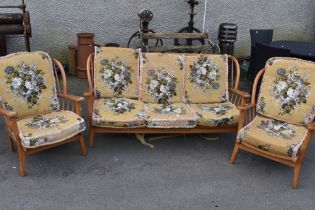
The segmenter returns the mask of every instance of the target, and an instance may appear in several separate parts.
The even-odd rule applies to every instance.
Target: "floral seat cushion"
[[[192,103],[213,103],[226,102],[228,98],[228,59],[227,55],[192,55],[190,56],[186,56],[185,65],[185,97],[187,102]]]
[[[301,146],[306,136],[307,130],[304,126],[295,125],[286,122],[273,119],[269,118],[259,115],[257,115],[253,121],[249,124],[240,130],[238,134],[238,138],[242,141],[258,148],[262,150],[281,155],[291,157],[296,157]]]
[[[38,115],[21,119],[17,121],[19,132],[19,136],[21,140],[22,145],[27,148],[33,148],[55,143],[60,142],[67,139],[72,137],[85,130],[85,123],[83,118],[74,113],[70,111],[58,111],[46,114]]]
[[[315,63],[293,58],[273,58],[268,60],[265,69],[265,73],[262,82],[256,108],[258,113],[273,118],[289,122],[296,124],[303,125],[310,123],[314,120],[315,102]]]
[[[134,98],[138,97],[139,68],[139,64],[138,51],[128,48],[99,47],[95,47],[94,72],[94,77],[95,95],[97,98],[112,97],[121,97]]]
[[[142,101],[146,103],[158,103],[163,104],[178,103],[182,102],[183,88],[183,77],[184,73],[183,64],[184,60],[183,56],[178,55],[174,54],[160,53],[146,53],[141,55],[141,71],[140,69],[141,76],[140,80],[141,85],[140,96]]]
[[[148,103],[146,109],[146,123],[147,127],[152,128],[191,128],[195,127],[197,123],[196,118],[194,114],[186,104],[180,103],[174,103],[165,107],[163,104],[156,104]]]
[[[198,125],[202,126],[213,127],[220,127],[235,126],[239,123],[238,122],[240,112],[239,111],[234,104],[233,104],[229,102],[224,102],[226,103],[203,104],[190,104],[191,109],[196,113],[198,121]]]
[[[106,127],[129,127],[127,128],[144,127],[145,123],[144,113],[145,115],[144,107],[144,103],[140,101],[131,99],[123,98],[106,98],[104,99],[99,99],[94,101],[93,109],[92,122],[93,126]]]
[[[3,107],[8,110],[13,110],[17,112],[19,117],[52,111],[59,110],[59,101],[57,97],[52,62],[50,57],[45,52],[23,52],[13,54],[0,58],[0,102]]]

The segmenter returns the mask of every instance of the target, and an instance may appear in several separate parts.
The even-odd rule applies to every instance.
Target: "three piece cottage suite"
[[[121,48],[107,48],[95,47],[95,53],[89,56],[87,66],[89,88],[85,94],[88,105],[88,120],[90,127],[89,146],[94,146],[94,133],[126,133],[135,134],[142,143],[148,146],[154,147],[145,141],[144,134],[151,133],[205,133],[238,132],[236,143],[230,160],[233,164],[239,149],[251,152],[294,167],[294,178],[293,187],[297,187],[302,163],[314,130],[315,90],[314,83],[315,63],[289,58],[273,58],[268,61],[264,70],[260,71],[255,80],[251,97],[238,89],[240,73],[238,62],[233,56],[221,55],[142,53],[137,50]],[[1,104],[0,113],[4,116],[9,136],[9,147],[12,152],[16,142],[20,163],[20,175],[24,177],[25,156],[73,141],[79,141],[83,155],[87,155],[84,140],[85,121],[81,116],[81,105],[82,97],[68,95],[65,73],[60,63],[43,52],[33,52],[31,53],[19,53],[0,58],[0,86]],[[257,102],[256,97],[257,83],[263,78]],[[57,69],[61,74],[61,81],[59,80]]]

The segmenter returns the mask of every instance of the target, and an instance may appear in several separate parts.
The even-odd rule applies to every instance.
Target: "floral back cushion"
[[[59,110],[59,101],[57,97],[52,62],[50,57],[45,52],[34,52],[28,53],[24,52],[22,53],[16,53],[0,58],[0,98],[1,104],[5,109],[16,111],[20,117],[29,115],[42,113],[54,110]]]
[[[134,98],[138,97],[139,66],[138,51],[133,49],[127,48],[103,47],[95,47],[94,72],[94,82],[95,90],[94,90],[96,98],[113,97],[121,97]]]
[[[143,102],[152,103],[157,103],[167,105],[171,103],[177,103],[182,102],[183,90],[184,61],[184,57],[179,55],[174,54],[160,53],[146,53],[141,55],[141,86],[140,84],[141,99]]]
[[[226,55],[193,55],[191,56],[186,56],[185,75],[185,98],[187,102],[192,103],[211,103],[226,102],[228,98],[228,59]]]
[[[262,82],[256,108],[257,112],[263,115],[295,124],[303,125],[311,122],[314,120],[315,102],[315,63],[293,58],[272,58],[267,61],[265,72]]]

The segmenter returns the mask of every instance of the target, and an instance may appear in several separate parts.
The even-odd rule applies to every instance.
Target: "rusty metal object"
[[[87,77],[87,72],[86,67],[87,59],[90,54],[94,52],[94,34],[92,33],[79,33],[77,34],[78,40],[78,49],[77,54],[76,73],[79,78],[86,79]]]
[[[0,9],[14,9],[14,8],[22,10],[22,13],[0,13],[0,48],[1,46],[0,52],[0,56],[8,54],[7,53],[6,44],[2,44],[5,42],[6,36],[7,35],[23,35],[24,37],[25,43],[25,47],[26,51],[30,51],[30,43],[29,39],[32,35],[31,29],[30,16],[28,11],[26,11],[26,6],[24,2],[24,0],[22,0],[21,4],[12,6],[13,5],[1,6],[0,5]]]
[[[147,46],[148,44],[148,40],[141,37],[142,34],[153,33],[157,33],[151,29],[149,29],[149,23],[153,18],[153,14],[150,10],[144,9],[140,9],[142,10],[138,11],[138,15],[140,19],[140,30],[132,34],[128,41],[127,45],[128,49],[130,47],[138,48],[141,46]],[[139,46],[131,46],[131,42],[136,39],[140,41]],[[157,39],[155,43],[155,46],[159,46],[157,45],[163,46],[163,42],[162,39]]]

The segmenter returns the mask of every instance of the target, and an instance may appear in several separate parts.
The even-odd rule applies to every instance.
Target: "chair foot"
[[[9,150],[10,152],[14,152],[15,150],[14,144],[13,140],[9,137],[8,138],[8,142]]]
[[[90,128],[89,141],[89,147],[92,148],[94,147],[94,129],[92,128]]]
[[[239,146],[238,143],[236,143],[233,150],[230,160],[230,163],[233,164],[235,163],[235,160],[239,150]]]
[[[87,154],[87,150],[84,139],[84,134],[80,134],[80,145],[83,157],[84,156],[88,155]]]
[[[20,176],[23,177],[25,176],[25,163],[26,155],[22,148],[19,148],[18,150],[19,164]]]
[[[301,167],[302,166],[298,165],[294,167],[294,171],[293,184],[293,188],[297,189],[299,184],[299,179],[301,168]]]

